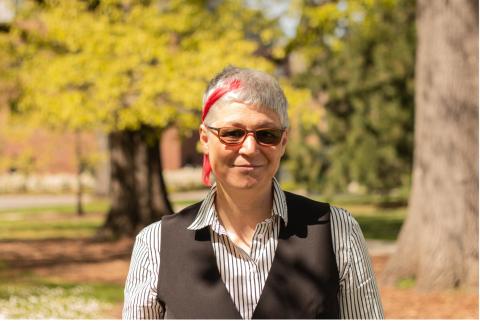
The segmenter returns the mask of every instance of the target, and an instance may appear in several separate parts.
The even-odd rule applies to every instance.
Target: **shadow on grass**
[[[40,267],[50,267],[69,264],[101,263],[116,260],[128,260],[131,255],[134,240],[126,238],[114,242],[97,241],[91,238],[79,238],[75,239],[61,238],[48,238],[50,239],[32,240],[0,240],[0,248],[2,251],[0,255],[0,268],[4,265],[16,269],[26,269]]]

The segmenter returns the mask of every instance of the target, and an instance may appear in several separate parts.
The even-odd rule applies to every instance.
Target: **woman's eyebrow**
[[[272,128],[281,127],[274,122],[268,121],[264,121],[254,125],[255,128]],[[236,127],[245,128],[247,127],[242,123],[237,121],[226,121],[224,126],[232,126]]]

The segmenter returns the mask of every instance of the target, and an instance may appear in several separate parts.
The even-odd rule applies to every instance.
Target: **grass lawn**
[[[0,240],[17,239],[73,238],[93,236],[104,220],[104,216],[108,209],[108,200],[102,199],[89,202],[85,204],[86,215],[80,217],[75,214],[75,206],[71,205],[22,208],[16,209],[0,210]],[[340,197],[329,201],[333,204],[346,209],[353,214],[361,226],[366,239],[372,239],[395,240],[403,222],[406,212],[406,206],[392,207],[383,207],[380,203],[370,199]],[[173,203],[174,208],[178,210],[196,202],[195,200],[184,200]]]
[[[0,240],[6,240],[60,238],[68,238],[91,237],[102,224],[109,206],[108,200],[103,199],[86,202],[84,207],[86,214],[82,216],[77,216],[75,205],[45,206],[20,208],[12,209],[0,209]],[[195,200],[185,200],[172,203],[175,209],[180,209],[196,202]]]
[[[123,298],[123,285],[104,283],[87,283],[81,284],[53,281],[47,278],[41,278],[30,275],[27,273],[14,279],[10,278],[0,278],[0,319],[13,319],[17,318],[26,319],[87,319],[110,318],[109,313],[113,306],[122,302]]]
[[[9,267],[0,263],[0,319],[15,318],[38,319],[54,318],[67,319],[88,319],[111,318],[113,310],[118,309],[123,299],[123,285],[115,283],[75,283],[67,282],[51,277],[41,277],[30,272],[14,272],[14,276],[8,275]],[[108,207],[108,199],[94,200],[85,204],[86,215],[80,217],[75,214],[75,205],[67,206],[53,206],[22,208],[18,209],[0,210],[0,241],[13,240],[38,240],[54,238],[69,238],[73,239],[93,236],[104,220]],[[360,224],[367,239],[395,240],[402,224],[406,211],[405,207],[384,208],[376,202],[367,202],[357,199],[344,199],[330,200],[331,204],[344,208],[351,212]],[[180,202],[174,202],[174,208],[178,210],[196,202],[196,200],[184,200]]]
[[[392,208],[383,208],[377,205],[352,205],[344,204],[342,207],[348,210],[355,218],[360,225],[365,238],[368,239],[385,240],[394,241],[397,237],[406,215],[406,207]]]
[[[400,199],[394,199],[387,203],[381,198],[375,195],[369,196],[357,196],[341,195],[331,199],[325,199],[319,196],[311,197],[320,201],[326,201],[333,205],[347,210],[353,215],[359,224],[366,239],[370,239],[394,241],[397,237],[407,213],[407,208],[404,200]]]

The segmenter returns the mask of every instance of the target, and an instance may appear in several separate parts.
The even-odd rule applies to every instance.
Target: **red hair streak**
[[[224,86],[221,86],[215,89],[208,98],[202,110],[202,117],[201,115],[202,124],[206,117],[211,107],[223,96],[227,93],[234,90],[240,88],[240,80],[235,79]],[[203,159],[202,178],[202,182],[207,186],[211,186],[210,181],[211,166],[208,155],[204,154]]]

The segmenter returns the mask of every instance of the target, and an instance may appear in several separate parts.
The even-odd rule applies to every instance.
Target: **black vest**
[[[339,318],[339,307],[337,296],[339,285],[339,277],[333,250],[330,226],[330,204],[321,203],[290,193],[286,192],[288,212],[288,223],[286,227],[282,222],[278,243],[274,259],[258,303],[252,318],[296,319]],[[159,283],[157,299],[168,308],[166,318],[195,319],[230,319],[241,318],[220,276],[210,238],[209,227],[195,231],[186,229],[195,218],[201,203],[197,203],[183,210],[177,214],[164,217],[162,221]]]

